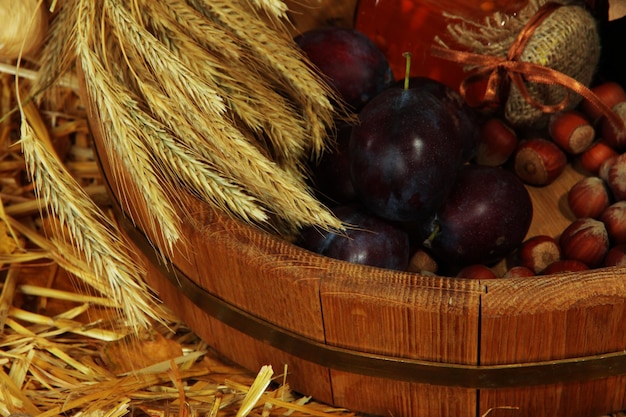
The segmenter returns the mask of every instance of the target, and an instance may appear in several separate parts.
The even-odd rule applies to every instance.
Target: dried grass
[[[0,346],[0,382],[3,388],[0,392],[0,415],[7,416],[21,412],[34,417],[100,415],[150,415],[173,416],[213,415],[218,416],[260,415],[266,404],[272,404],[272,415],[291,413],[296,416],[347,416],[355,414],[315,403],[290,391],[288,386],[279,384],[279,379],[269,379],[265,369],[260,372],[257,384],[253,375],[233,365],[226,364],[211,352],[202,342],[179,323],[168,323],[176,332],[157,326],[140,338],[129,338],[123,325],[105,320],[85,321],[75,318],[80,314],[84,319],[92,308],[84,304],[76,308],[69,308],[53,316],[38,314],[13,307],[9,312]],[[38,293],[50,300],[55,300],[55,291],[37,286]],[[16,294],[20,296],[23,286],[17,286]]]
[[[258,376],[222,360],[165,308],[160,311],[160,319],[139,333],[128,318],[119,315],[120,303],[108,294],[109,288],[76,249],[61,225],[72,227],[78,219],[62,221],[53,212],[40,208],[46,202],[37,198],[37,184],[30,183],[26,171],[30,165],[19,145],[25,140],[20,132],[21,119],[18,113],[14,112],[0,121],[5,140],[0,153],[0,272],[0,416],[21,415],[36,417],[69,416],[160,416],[167,417],[260,415],[327,416],[350,416],[354,414],[345,410],[332,408],[292,392],[284,375],[269,376],[265,367]],[[37,120],[39,133],[35,137],[45,162],[62,164],[47,169],[65,169],[86,200],[101,201],[100,211],[107,214],[109,201],[103,197],[103,182],[92,147],[92,139],[87,129],[84,110],[74,90],[70,87],[60,108],[49,108],[45,105],[25,111],[37,113],[27,120]],[[0,75],[2,114],[6,116],[15,105],[14,75]]]

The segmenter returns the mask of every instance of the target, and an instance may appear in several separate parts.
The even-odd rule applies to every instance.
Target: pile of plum
[[[468,106],[458,92],[435,80],[418,77],[395,81],[386,58],[366,35],[352,29],[325,26],[295,37],[297,44],[359,119],[353,123],[339,121],[334,132],[335,146],[319,161],[312,162],[312,181],[318,195],[348,227],[343,235],[312,228],[303,230],[298,242],[300,246],[326,256],[350,262],[397,270],[413,270],[409,266],[419,255],[438,266],[439,275],[482,277],[478,267],[486,270],[520,248],[528,232],[533,215],[533,205],[525,184],[545,185],[557,177],[567,163],[565,153],[552,141],[538,140],[519,146],[514,132],[499,119],[487,117]],[[567,145],[581,150],[589,148],[593,139],[580,128],[576,135],[559,132],[558,137],[567,137]],[[558,244],[544,237],[529,250],[542,250],[541,256],[546,256],[545,246]],[[557,155],[553,166],[541,157]],[[510,163],[514,151],[520,155],[519,162]],[[606,181],[595,188],[607,191]],[[557,120],[551,127],[562,130]],[[572,111],[565,121],[575,118]]]

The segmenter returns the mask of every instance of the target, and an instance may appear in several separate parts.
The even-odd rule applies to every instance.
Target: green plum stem
[[[430,248],[432,245],[432,243],[435,238],[441,230],[441,226],[440,226],[439,222],[435,222],[434,225],[432,232],[430,234],[423,243],[424,247]]]
[[[411,60],[412,54],[409,52],[404,52],[403,55],[405,57],[406,61],[405,74],[404,85],[404,89],[407,90],[409,89],[410,69],[411,69]]]

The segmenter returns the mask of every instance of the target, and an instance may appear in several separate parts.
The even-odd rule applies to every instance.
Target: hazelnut
[[[626,266],[626,244],[622,244],[611,247],[607,254],[604,262],[604,266],[607,267]]]
[[[626,154],[620,154],[615,160],[608,169],[608,174],[606,180],[607,183],[615,201],[619,201],[626,200]]]
[[[507,162],[514,152],[518,144],[518,138],[516,132],[503,120],[496,118],[490,118],[481,126],[481,133],[476,155],[475,162],[480,165],[493,166],[500,166]]]
[[[507,270],[503,276],[503,278],[518,278],[531,277],[536,276],[534,271],[526,267],[521,265],[517,265],[512,267]]]
[[[609,248],[609,237],[605,225],[601,221],[590,218],[582,218],[574,221],[565,229],[559,239],[559,244],[561,248],[562,259],[575,260],[580,261],[592,269],[601,265]]]
[[[612,204],[603,211],[598,220],[604,223],[606,229],[611,243],[613,245],[617,245],[626,243],[626,201],[620,201]]]
[[[609,171],[611,167],[615,162],[617,160],[618,154],[613,155],[615,156],[611,156],[602,162],[598,169],[597,177],[598,176],[599,177],[606,182],[608,179],[609,175]]]
[[[435,274],[438,270],[438,264],[436,260],[426,251],[422,249],[417,249],[411,258],[409,263],[408,270],[410,272]]]
[[[550,265],[543,271],[543,275],[551,275],[561,273],[584,271],[591,269],[585,264],[577,260],[559,260]]]
[[[567,195],[567,202],[573,214],[578,218],[582,218],[586,217],[597,218],[611,203],[611,199],[610,192],[604,180],[598,177],[593,176],[582,178],[571,187]]]
[[[481,264],[474,264],[463,267],[457,274],[456,277],[458,278],[481,279],[496,279],[497,276],[493,270],[485,265]]]
[[[612,108],[619,103],[626,101],[626,92],[620,84],[616,82],[610,81],[599,84],[591,88],[591,90],[598,98],[603,103],[610,108]],[[583,111],[594,123],[602,118],[603,114],[602,111],[589,101],[585,100],[581,103],[581,108]]]
[[[550,119],[548,128],[550,136],[556,144],[560,146],[564,151],[570,154],[579,154],[585,151],[592,145],[595,138],[595,129],[582,114],[574,110],[570,110],[554,114]]]
[[[582,168],[586,171],[596,176],[600,167],[603,162],[609,158],[614,156],[618,156],[618,152],[604,141],[597,141],[589,148],[581,154],[579,162]]]
[[[567,162],[567,158],[564,152],[553,142],[545,139],[537,138],[524,141],[519,144],[514,159],[514,169],[516,174],[525,182],[530,185],[543,186],[551,183],[562,173],[566,166]]]
[[[547,266],[556,261],[561,259],[561,252],[559,244],[555,238],[547,235],[536,235],[524,241],[521,245],[518,251],[518,256],[520,264],[530,269],[536,274],[541,273]]]
[[[626,148],[626,132],[622,129],[614,125],[607,117],[601,119],[600,126],[601,134],[605,142],[616,149],[622,149]],[[612,108],[613,112],[626,124],[626,101],[623,102],[619,103]]]

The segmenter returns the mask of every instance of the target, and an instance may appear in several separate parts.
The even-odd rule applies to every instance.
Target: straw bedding
[[[0,259],[2,267],[0,286],[0,414],[4,416],[25,414],[31,416],[82,415],[103,416],[136,415],[157,416],[224,416],[237,415],[348,416],[354,413],[320,404],[289,390],[289,370],[261,370],[255,375],[221,359],[181,322],[164,308],[161,322],[155,322],[138,334],[116,311],[119,306],[90,286],[90,270],[61,258],[51,240],[59,221],[41,208],[34,192],[34,184],[27,179],[25,161],[19,146],[19,116],[15,111],[15,67],[3,65],[4,74],[0,76],[0,190]],[[68,87],[57,90],[56,109],[44,102],[36,110],[50,136],[50,144],[76,180],[103,211],[107,212],[108,198],[94,153],[83,107],[74,89]],[[25,68],[21,75],[27,76],[31,73]],[[251,388],[255,395],[246,397]]]

